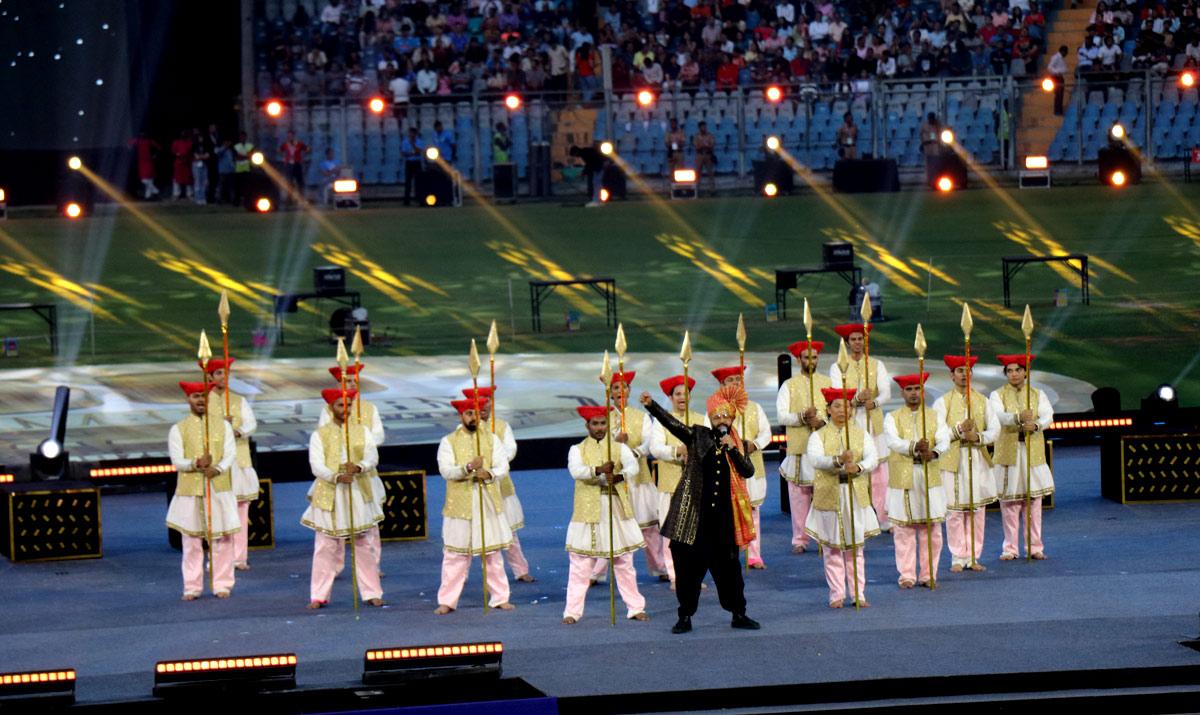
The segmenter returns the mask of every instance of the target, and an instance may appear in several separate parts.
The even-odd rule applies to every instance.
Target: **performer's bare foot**
[[[981,572],[988,570],[984,565],[978,562],[975,562],[967,567],[974,571]]]
[[[643,621],[649,621],[650,617],[644,612],[640,612],[630,616],[630,620]]]
[[[221,590],[223,591],[218,591],[214,594],[216,598],[221,599],[228,599],[231,595],[230,591],[226,590]]]
[[[321,601],[317,601],[313,600],[308,604],[307,609],[312,610],[316,610],[320,609],[324,607],[325,603]]]
[[[910,589],[914,587],[915,583],[912,579],[900,579],[898,583],[901,589]]]
[[[562,620],[562,624],[568,625],[572,625],[577,623],[577,619],[573,617],[569,616],[565,616]]]
[[[792,553],[797,555],[805,553],[807,550],[806,546],[802,545],[797,545],[792,548]]]
[[[439,605],[434,612],[435,615],[446,615],[454,611],[454,609],[446,605]]]
[[[672,592],[676,591],[676,584],[674,580],[670,581],[670,589]]]
[[[515,606],[508,602],[504,602],[493,607],[496,609],[506,611],[511,611],[515,610]]]
[[[380,607],[386,604],[382,598],[373,598],[371,599],[367,599],[366,603],[374,607]]]
[[[870,608],[870,604],[865,598],[858,600],[857,604],[859,608]]]
[[[537,581],[531,574],[527,573],[516,578],[516,580],[522,582],[527,583],[531,583]]]
[[[926,580],[919,580],[916,585],[920,587],[930,588],[930,581]]]
[[[200,599],[200,594],[194,593],[186,593],[182,596],[181,600],[186,601],[192,601]]]
[[[1037,552],[1032,555],[1031,559],[1036,560],[1046,560],[1046,555],[1042,552]]]
[[[1007,552],[1003,552],[999,558],[1002,561],[1009,561],[1014,560],[1018,557],[1015,553]]]
[[[670,582],[671,580],[669,574],[665,573],[661,573],[657,575],[660,582]]]
[[[749,564],[749,568],[755,570],[766,570],[765,563],[760,561],[758,562],[752,562]]]
[[[950,568],[951,573],[959,573],[963,571],[963,566],[960,564],[953,564]]]
[[[599,583],[597,579],[589,579],[589,588],[595,586]]]
[[[842,599],[838,599],[830,602],[828,606],[832,609],[843,609],[844,604]]]

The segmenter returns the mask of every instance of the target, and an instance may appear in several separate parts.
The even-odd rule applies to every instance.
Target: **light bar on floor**
[[[400,647],[367,650],[364,657],[363,684],[373,684],[402,682],[414,680],[451,677],[481,677],[500,678],[503,649],[502,642],[482,642],[478,643]]]
[[[1073,430],[1086,429],[1109,428],[1130,427],[1133,423],[1133,418],[1125,417],[1121,418],[1089,419],[1057,421],[1051,423],[1047,430]]]
[[[0,484],[7,483],[13,483],[15,480],[15,474],[9,473],[0,473]]]
[[[218,690],[262,691],[295,688],[296,654],[272,654],[264,655],[185,660],[163,661],[156,662],[154,692],[155,696],[175,691]]]
[[[176,471],[175,467],[169,463],[164,464],[145,464],[115,467],[90,468],[89,477],[95,479],[162,474],[170,473]]]
[[[76,671],[72,669],[57,669],[53,670],[0,673],[0,711],[6,711],[6,706],[11,706],[18,702],[31,701],[46,704],[50,701],[60,701],[64,703],[73,703],[75,699]]]

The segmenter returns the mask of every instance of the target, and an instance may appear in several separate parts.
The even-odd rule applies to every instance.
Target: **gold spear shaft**
[[[854,498],[854,478],[851,474],[847,479],[847,487],[851,553],[854,588],[855,611],[860,610],[859,593]],[[849,363],[845,341],[841,340],[839,347],[838,365],[842,376],[842,396],[845,404],[844,413],[844,435],[846,452],[851,450],[850,431],[851,406],[847,386]],[[871,438],[865,432],[864,439]]]
[[[619,323],[616,337],[615,348],[618,358],[619,373],[621,374],[621,381],[623,385],[622,395],[618,404],[620,411],[620,433],[626,433],[626,416],[625,414],[628,403],[628,398],[629,384],[625,377],[624,362],[624,355],[627,349],[627,345],[622,324]]]
[[[936,572],[933,567],[934,561],[933,555],[932,534],[933,527],[929,479],[928,463],[922,457],[922,465],[924,481],[926,520],[925,518],[929,569],[930,573],[929,588],[933,591],[936,587]],[[928,441],[926,414],[926,402],[924,361],[927,344],[924,337],[922,325],[918,324],[915,343],[915,347],[918,355],[918,376],[920,380],[920,389],[921,397],[920,412],[922,440]]]
[[[474,408],[477,420],[474,432],[477,458],[482,456],[481,436],[479,431],[481,417],[480,402],[478,388],[478,373],[480,367],[477,348],[473,338],[470,345],[469,362],[469,368],[472,378]],[[480,506],[479,510],[480,520],[481,567],[483,586],[483,606],[485,614],[489,610],[486,562],[487,558],[484,503],[485,499],[485,492],[482,481],[476,480],[478,497]]]
[[[812,339],[812,333],[813,321],[807,297],[805,297],[803,307],[803,322],[805,326],[807,344],[801,352],[801,374],[808,378],[810,405],[815,411],[815,365],[811,374],[804,366],[804,358],[809,350],[813,350]],[[795,461],[796,476],[798,480],[801,473],[801,461],[798,457]],[[804,413],[800,412],[802,418]]]
[[[973,371],[971,365],[971,347],[970,336],[973,329],[973,320],[968,304],[964,302],[960,324],[964,337],[964,350],[966,382],[965,387],[965,399],[966,419],[973,421],[972,404],[972,383]],[[976,542],[975,512],[977,507],[973,483],[973,460],[974,448],[971,443],[967,443],[965,447],[967,455],[968,473],[968,494],[970,549],[968,560],[968,568],[974,570],[977,564],[975,555]],[[975,425],[977,434],[979,426]]]
[[[218,314],[220,318],[223,346],[224,368],[223,392],[224,400],[224,416],[230,416],[230,402],[231,398],[229,392],[230,367],[229,362],[229,332],[228,319],[230,314],[227,293],[223,288],[218,309]]]
[[[613,509],[613,492],[617,486],[611,481],[607,483],[609,547],[608,577],[610,596],[610,624],[614,627],[616,622],[615,613],[615,556],[614,533],[615,529]],[[612,410],[611,393],[612,376],[608,352],[606,349],[602,366],[601,379],[605,386],[606,422]],[[612,451],[611,425],[606,428],[605,438],[607,458],[608,463],[613,461]]]
[[[202,329],[198,353],[198,361],[202,374],[205,398],[205,407],[203,425],[204,443],[203,456],[208,458],[211,466],[211,450],[209,408],[209,391],[210,387],[207,366],[212,354],[206,334]],[[215,559],[215,547],[213,539],[212,516],[212,490],[211,479],[204,475],[205,491],[204,507],[206,527],[206,538],[209,550],[208,568],[209,584],[210,593],[215,593],[214,567],[213,563]]]
[[[1026,560],[1031,563],[1032,559],[1031,540],[1032,536],[1031,495],[1031,475],[1032,443],[1031,434],[1025,434],[1026,454],[1026,483],[1024,504],[1026,519]],[[1027,303],[1022,322],[1022,329],[1025,337],[1026,357],[1025,364],[1026,410],[1031,412],[1031,345],[1033,326],[1030,308]]]
[[[683,368],[683,385],[685,389],[685,397],[684,424],[690,424],[690,390],[688,382],[688,368],[692,355],[690,343],[690,335],[689,331],[685,331],[684,339],[680,354]]]
[[[361,328],[356,325],[351,347],[351,351],[354,356],[354,360],[356,369],[354,374],[356,397],[355,403],[356,407],[356,419],[358,424],[362,425],[361,372],[362,366],[361,359],[364,349],[361,333]]]
[[[744,387],[745,383],[745,347],[747,336],[743,314],[739,314],[736,332],[736,337],[739,349],[739,365]],[[740,418],[739,433],[744,445],[747,439],[746,428],[746,410],[742,410]],[[748,543],[745,550],[745,573],[749,575],[750,567],[750,543]]]
[[[346,464],[352,460],[351,444],[349,427],[348,398],[346,375],[348,363],[348,356],[345,349],[344,338],[338,338],[337,360],[340,370],[341,405],[343,410],[342,417],[342,426]],[[354,480],[347,484],[347,513],[352,572],[350,578],[352,586],[352,600],[356,621],[359,617],[359,598],[357,580],[356,538],[354,518],[353,497]]]

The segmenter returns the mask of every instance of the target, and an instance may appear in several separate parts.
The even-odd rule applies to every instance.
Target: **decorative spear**
[[[921,324],[918,322],[914,346],[918,359],[918,376],[920,380],[921,390],[920,418],[921,422],[921,434],[922,440],[928,440],[926,418],[924,366],[924,361],[927,345]],[[933,568],[934,561],[932,541],[932,531],[933,527],[931,507],[928,462],[922,459],[924,482],[926,519],[925,518],[930,577],[929,586],[931,590],[936,589],[936,573]]]
[[[495,355],[500,345],[498,334],[496,321],[492,320],[486,344],[489,351],[490,385],[492,389],[491,396],[491,419],[489,420],[492,434],[495,434],[497,418],[495,390]]]
[[[869,401],[874,399],[870,385],[870,355],[869,326],[873,311],[869,295],[864,292],[863,299],[860,309],[862,321],[864,345],[864,364],[862,389],[867,391]],[[871,408],[867,406],[865,415],[866,431],[867,435],[873,435],[871,419]]]
[[[689,331],[685,330],[685,334],[679,356],[682,362],[683,370],[683,385],[685,389],[685,407],[683,421],[685,425],[690,424],[690,391],[688,383],[688,369],[692,356]]]
[[[850,451],[850,404],[847,387],[848,372],[850,363],[845,340],[840,340],[837,364],[842,376],[842,396],[845,403],[844,437],[846,450]],[[855,521],[854,492],[853,478],[847,478],[847,489],[849,508],[849,520],[851,553],[853,568],[855,607],[856,611],[860,609],[859,600],[857,554]]]
[[[227,292],[224,288],[221,293],[218,309],[218,314],[220,319],[222,336],[224,361],[224,383],[223,387],[224,403],[224,412],[225,416],[230,416],[230,405],[229,382],[230,377],[229,352],[229,331],[228,322],[230,314],[230,309]]]
[[[207,366],[212,356],[212,352],[206,333],[202,330],[200,336],[198,350],[198,362],[202,372],[205,396],[205,408],[203,424],[204,443],[203,456],[209,458],[211,467],[211,453],[210,426],[208,406],[209,384],[209,375],[207,371]],[[213,563],[215,556],[215,547],[213,542],[212,521],[212,502],[211,481],[206,474],[204,479],[205,489],[204,507],[206,526],[206,536],[210,554],[208,561],[209,591],[215,593]]]
[[[747,336],[743,314],[739,313],[739,317],[735,334],[739,350],[739,365],[743,379],[743,385],[745,378],[745,347]],[[739,434],[744,443],[747,440],[746,429],[746,410],[742,410],[739,428]],[[748,575],[750,569],[749,548],[749,543],[745,551],[746,557],[745,570]]]
[[[803,320],[806,332],[807,345],[804,352],[812,349],[812,337],[813,321],[807,297],[805,297],[803,307]],[[815,407],[815,375],[809,375],[810,406]],[[799,460],[797,460],[797,469],[799,469]],[[803,360],[801,363],[803,373]]]
[[[475,432],[476,457],[482,456],[481,439],[478,422],[481,413],[478,389],[478,375],[481,365],[475,340],[471,339],[469,357],[469,370],[472,378],[474,407],[476,413],[477,425]],[[481,565],[483,577],[483,592],[484,612],[488,612],[488,590],[487,585],[485,520],[484,511],[484,490],[482,481],[476,480],[480,509]]]
[[[973,319],[968,303],[964,302],[962,315],[960,323],[964,338],[964,351],[966,376],[965,397],[966,417],[973,421],[972,404],[972,387],[971,348],[970,336],[973,329]],[[974,569],[976,565],[975,555],[976,545],[975,512],[976,504],[973,483],[973,454],[974,450],[969,443],[966,447],[967,453],[969,502],[971,515],[969,524],[970,542],[969,568]]]
[[[615,557],[614,538],[613,493],[615,485],[611,481],[607,484],[608,500],[608,521],[610,556],[609,560],[610,612],[611,625],[615,626],[615,572],[614,561]],[[606,421],[612,410],[611,397],[611,387],[613,376],[608,351],[605,349],[600,377],[605,386]],[[612,462],[613,457],[612,453],[611,424],[606,431],[605,438],[608,462]]]
[[[1032,441],[1027,434],[1025,439],[1026,449],[1026,477],[1025,502],[1026,524],[1026,562],[1031,562],[1032,558],[1031,543],[1032,523],[1030,510],[1031,506],[1031,469]],[[1021,325],[1025,339],[1026,351],[1026,359],[1025,364],[1026,410],[1031,411],[1031,344],[1034,326],[1029,305],[1027,303]]]
[[[627,349],[627,344],[623,328],[623,324],[619,323],[616,337],[615,348],[618,358],[618,368],[625,386],[619,406],[620,414],[620,430],[623,434],[626,430],[626,417],[625,413],[628,401],[628,383],[625,379],[624,362],[624,355]]]
[[[336,361],[340,369],[341,399],[343,407],[343,415],[342,422],[346,463],[350,462],[352,458],[349,425],[349,416],[346,412],[348,394],[346,382],[346,373],[349,362],[349,357],[346,351],[344,337],[339,337],[337,343]],[[359,617],[359,602],[357,584],[356,537],[354,521],[353,494],[354,482],[347,484],[347,505],[351,562],[351,577],[353,605],[356,621]]]
[[[358,424],[362,425],[362,413],[361,380],[360,375],[362,366],[361,357],[364,351],[364,347],[361,334],[361,327],[356,325],[351,345],[351,352],[354,357],[354,362],[356,369],[354,375],[356,398],[356,419]]]

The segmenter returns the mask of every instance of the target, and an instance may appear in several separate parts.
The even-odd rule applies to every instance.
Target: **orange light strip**
[[[777,435],[772,435],[771,440],[772,443],[786,443],[787,439],[786,434],[779,434]]]
[[[63,670],[0,674],[0,687],[38,683],[72,681],[76,680],[76,671],[72,669]]]
[[[297,656],[293,654],[227,658],[161,662],[156,664],[156,673],[173,673],[215,671],[226,671],[285,666],[294,666],[297,662]]]
[[[15,480],[15,475],[10,473],[4,473],[0,475],[0,483],[13,483]]]
[[[89,475],[92,478],[102,478],[124,476],[132,476],[169,473],[176,471],[174,465],[169,464],[152,464],[122,467],[100,468],[94,468],[90,470]]]
[[[1126,417],[1127,418],[1115,418],[1099,419],[1058,421],[1052,422],[1048,429],[1062,430],[1103,428],[1132,426],[1134,419]]]
[[[368,661],[391,660],[400,660],[437,657],[448,657],[474,655],[499,654],[503,653],[503,645],[499,641],[489,643],[465,644],[440,646],[427,646],[407,648],[382,649],[368,650],[365,657]]]

